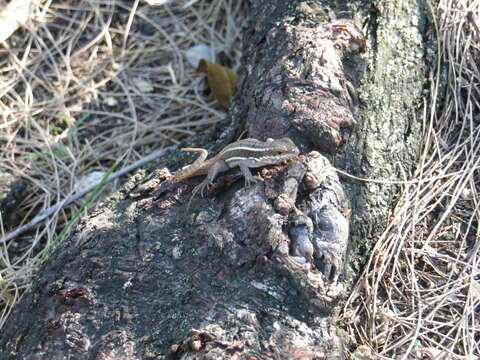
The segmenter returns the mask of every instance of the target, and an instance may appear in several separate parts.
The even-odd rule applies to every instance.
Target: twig
[[[96,188],[100,181],[99,181],[77,192],[43,211],[29,222],[11,232],[6,234],[3,238],[0,239],[0,244],[6,243],[11,240],[30,229],[46,218],[67,205],[77,200]],[[153,160],[164,155],[169,150],[175,149],[178,146],[174,145],[154,152],[147,156],[118,171],[111,174],[105,181],[105,183],[109,182],[131,171],[136,169]]]

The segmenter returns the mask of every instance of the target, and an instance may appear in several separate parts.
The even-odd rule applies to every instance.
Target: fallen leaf
[[[230,105],[231,97],[233,96],[234,90],[238,80],[236,73],[230,69],[215,63],[202,59],[197,67],[197,71],[207,73],[208,81],[209,86],[215,98],[226,110]]]
[[[472,297],[477,301],[480,301],[480,284],[477,282],[473,280],[470,285],[470,290],[469,292]]]
[[[154,89],[153,84],[149,81],[145,79],[141,78],[137,78],[133,79],[133,81],[136,86],[141,92],[145,93],[152,92]]]
[[[437,360],[444,359],[447,354],[443,352],[439,349],[432,347],[426,347],[422,348],[419,348],[418,351],[423,354],[428,356],[430,358],[428,359],[433,359]]]
[[[149,5],[154,6],[158,6],[167,4],[172,2],[174,0],[145,0]]]
[[[106,97],[104,101],[105,105],[106,103],[107,105],[113,107],[111,106],[115,106],[119,103],[118,102],[115,98],[110,96],[111,97]]]
[[[105,175],[105,172],[101,171],[93,171],[83,176],[77,183],[75,187],[77,192],[79,192],[86,188],[99,183]]]
[[[23,26],[28,20],[31,14],[31,10],[32,0],[14,0],[9,3],[0,13],[0,43],[3,42],[9,38],[11,34],[16,31],[18,27]]]
[[[211,62],[215,62],[215,50],[211,46],[204,44],[200,44],[195,46],[194,46],[189,49],[185,52],[185,56],[188,62],[194,67],[198,67],[199,63],[203,59]]]

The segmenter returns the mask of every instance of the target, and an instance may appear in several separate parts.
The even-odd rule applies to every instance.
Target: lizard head
[[[277,139],[273,140],[269,139],[269,146],[272,152],[282,158],[282,160],[287,160],[295,158],[299,155],[299,150],[292,140],[288,138]]]
[[[299,151],[297,147],[290,138],[282,138],[280,139],[267,139],[265,148],[263,148],[261,156],[257,156],[253,162],[249,163],[249,167],[260,167],[268,165],[277,164],[288,161],[292,160],[299,155]]]

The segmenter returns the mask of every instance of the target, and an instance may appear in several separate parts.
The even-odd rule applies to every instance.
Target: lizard
[[[224,148],[216,155],[207,160],[208,155],[208,151],[202,148],[182,148],[181,151],[186,152],[196,152],[200,154],[198,158],[191,164],[175,172],[173,176],[176,181],[180,181],[192,177],[206,175],[205,179],[193,189],[191,200],[199,191],[202,197],[205,190],[211,185],[218,174],[238,166],[244,176],[246,187],[256,181],[250,171],[249,168],[257,168],[269,165],[278,164],[296,158],[299,154],[299,150],[292,140],[288,138],[274,139],[268,139],[264,142],[256,139],[248,138],[231,143]]]

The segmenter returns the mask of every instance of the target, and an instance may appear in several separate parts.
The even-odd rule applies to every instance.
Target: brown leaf
[[[228,108],[238,79],[236,74],[230,69],[215,63],[202,59],[199,63],[197,70],[199,72],[206,72],[207,74],[209,86],[214,96],[217,100],[224,108]]]

